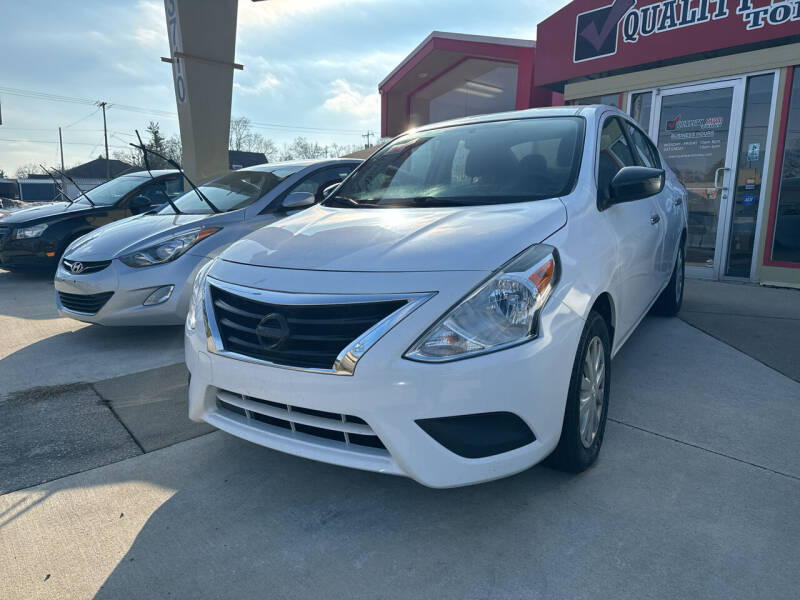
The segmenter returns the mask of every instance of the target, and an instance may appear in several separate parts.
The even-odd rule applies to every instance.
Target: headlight
[[[533,339],[538,335],[539,315],[557,282],[559,271],[558,253],[552,246],[536,245],[514,258],[489,279],[480,285],[427,331],[405,354],[406,358],[428,362],[442,362],[495,351]]]
[[[142,267],[166,263],[176,259],[182,255],[198,242],[217,232],[221,228],[206,228],[183,233],[163,240],[151,246],[127,255],[119,257],[121,261],[130,267]]]
[[[38,225],[27,227],[19,228],[14,231],[13,237],[16,239],[20,239],[33,238],[40,237],[46,229],[47,229],[48,225],[43,223]]]
[[[187,316],[186,325],[187,329],[194,330],[199,322],[203,322],[203,313],[204,293],[206,276],[216,261],[216,259],[210,261],[200,269],[194,281],[190,303]]]

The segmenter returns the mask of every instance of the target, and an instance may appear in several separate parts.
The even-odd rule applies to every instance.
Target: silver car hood
[[[223,260],[266,267],[331,271],[441,271],[474,270],[486,271],[496,269],[522,250],[547,238],[566,223],[567,212],[559,198],[514,204],[445,208],[376,208],[342,209],[317,206],[258,230],[229,247],[221,256]]]
[[[92,261],[113,259],[185,231],[206,227],[222,227],[227,223],[242,221],[243,216],[242,211],[214,215],[175,215],[147,214],[135,216],[108,224],[93,231],[81,238],[71,246],[65,257],[73,260]]]

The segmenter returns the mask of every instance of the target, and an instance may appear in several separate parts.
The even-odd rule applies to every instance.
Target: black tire
[[[610,388],[610,342],[608,325],[600,314],[593,311],[588,318],[581,336],[572,371],[562,430],[558,445],[547,461],[548,466],[561,470],[574,473],[582,472],[591,466],[596,460],[602,445],[607,417]],[[604,384],[600,393],[585,403],[587,412],[594,408],[593,417],[596,413],[597,399],[603,398],[596,429],[588,446],[582,433],[581,402],[581,390],[586,359],[591,346],[596,345],[595,339],[601,345],[604,364]]]
[[[653,307],[653,313],[666,316],[674,316],[678,314],[681,309],[684,291],[685,273],[685,251],[682,243],[679,248],[672,274],[668,284],[656,301]]]

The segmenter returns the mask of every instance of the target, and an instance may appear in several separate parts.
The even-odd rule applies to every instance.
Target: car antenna
[[[44,165],[41,164],[39,165],[42,169],[53,181],[59,194],[64,201],[68,202],[69,206],[74,202],[67,196],[61,184],[54,176]]]
[[[64,172],[56,168],[53,168],[56,172],[70,181],[76,188],[80,193],[80,195],[84,196],[93,207],[97,206],[91,199],[86,192],[82,190],[82,189],[75,181],[75,180]]]
[[[151,170],[148,157],[148,151],[143,143],[138,130],[135,130],[135,132],[141,148],[146,169],[151,178],[154,179]],[[165,195],[170,206],[176,214],[183,214],[172,200],[166,192]]]
[[[222,212],[208,199],[186,175],[181,166],[175,161],[151,149],[146,148],[143,144],[139,145],[131,143],[129,144],[138,149],[147,153],[151,153],[164,160],[179,171],[184,178],[190,185],[199,198],[205,202],[210,207],[214,213],[218,213]]]

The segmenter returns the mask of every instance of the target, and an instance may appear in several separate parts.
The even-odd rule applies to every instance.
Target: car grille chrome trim
[[[107,292],[87,295],[79,294],[72,294],[58,291],[59,300],[64,308],[73,313],[90,316],[96,314],[108,301],[112,297],[114,292]]]
[[[404,318],[437,293],[433,292],[401,294],[305,294],[258,289],[224,282],[208,277],[205,284],[204,312],[208,350],[216,354],[244,361],[276,367],[324,374],[353,375],[358,361],[379,339]],[[263,323],[251,324],[257,317],[263,321],[276,313],[285,323],[276,318],[273,329],[286,326],[285,337],[279,342],[294,346],[285,352],[264,346],[261,334],[256,332]],[[305,327],[317,325],[329,328],[323,333],[292,333],[291,327]],[[250,320],[250,326],[236,321],[239,317]],[[326,351],[317,347],[328,345]],[[281,309],[288,313],[284,319]]]
[[[344,414],[313,410],[265,400],[220,389],[216,389],[217,411],[236,414],[245,418],[248,425],[259,428],[269,427],[270,432],[290,436],[298,434],[337,442],[352,450],[373,453],[377,451],[388,454],[384,445],[368,424],[360,418]]]
[[[104,269],[110,265],[112,261],[111,260],[99,261],[78,261],[63,259],[62,264],[63,268],[69,273],[77,275],[84,275],[98,272]],[[81,265],[81,269],[77,272],[73,271],[73,265],[78,262]]]

